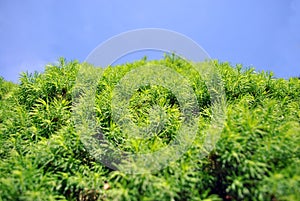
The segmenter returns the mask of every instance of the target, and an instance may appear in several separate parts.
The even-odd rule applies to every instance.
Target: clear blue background
[[[145,28],[160,28],[169,29],[183,34],[194,40],[206,50],[212,58],[230,62],[234,64],[240,63],[247,67],[252,65],[258,70],[274,71],[276,77],[287,78],[293,76],[300,76],[300,0],[250,0],[246,1],[234,0],[192,0],[188,1],[170,0],[153,0],[149,1],[141,0],[101,0],[71,1],[45,0],[41,1],[37,0],[0,0],[0,75],[8,80],[17,81],[20,71],[27,71],[31,72],[35,70],[42,71],[45,64],[56,62],[59,57],[64,57],[68,60],[76,59],[82,62],[96,46],[115,35],[132,29]]]

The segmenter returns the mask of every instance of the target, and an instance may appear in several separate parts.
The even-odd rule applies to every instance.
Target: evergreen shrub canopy
[[[172,162],[165,168],[151,174],[126,174],[121,171],[115,171],[98,162],[83,144],[77,131],[72,115],[74,93],[80,94],[75,86],[78,71],[83,68],[94,68],[87,64],[60,59],[58,65],[46,65],[44,73],[21,73],[20,84],[13,84],[0,78],[0,200],[169,200],[300,200],[300,82],[299,78],[278,79],[268,72],[255,72],[253,68],[246,69],[239,65],[233,67],[228,63],[213,61],[223,81],[226,97],[226,120],[220,138],[212,151],[203,156],[203,130],[210,124],[211,108],[210,96],[200,75],[192,69],[189,63],[173,56],[166,56],[163,60],[155,61],[142,60],[104,69],[98,68],[94,72],[102,75],[97,84],[94,110],[97,123],[101,126],[103,134],[113,145],[126,152],[151,152],[166,146],[176,138],[176,131],[182,122],[180,118],[181,111],[177,98],[167,89],[160,86],[143,86],[134,93],[130,99],[129,109],[131,117],[137,125],[147,125],[152,106],[157,105],[162,107],[167,118],[164,128],[147,140],[132,139],[125,134],[113,120],[111,110],[112,90],[125,74],[139,66],[149,63],[164,65],[175,70],[190,81],[200,108],[199,129],[196,137],[189,149],[176,161]]]

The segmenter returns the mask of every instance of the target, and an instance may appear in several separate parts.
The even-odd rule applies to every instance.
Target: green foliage
[[[14,83],[6,81],[1,77],[0,78],[0,123],[2,123],[7,116],[5,113],[7,110],[8,102],[12,99],[11,97],[13,94],[17,86]]]
[[[210,97],[204,81],[188,62],[171,55],[160,61],[146,61],[145,59],[119,66],[106,68],[98,82],[95,100],[95,112],[97,121],[103,130],[105,136],[117,147],[127,152],[152,152],[168,145],[176,136],[176,131],[182,122],[180,118],[181,109],[177,99],[171,91],[161,86],[142,86],[131,96],[129,107],[131,117],[138,126],[149,126],[151,118],[156,116],[151,108],[156,105],[162,107],[166,120],[163,130],[158,129],[151,137],[144,140],[132,139],[124,134],[113,119],[111,106],[113,90],[124,75],[135,68],[147,64],[165,65],[186,77],[195,92],[200,109],[199,131],[192,145],[182,157],[165,168],[152,174],[136,174],[131,175],[109,169],[96,161],[88,152],[81,141],[72,118],[73,95],[80,97],[82,92],[75,85],[78,71],[91,66],[74,61],[70,62],[60,59],[58,65],[47,65],[43,73],[21,74],[20,84],[16,85],[0,79],[0,200],[169,200],[203,200],[207,201],[226,200],[300,200],[300,79],[294,78],[287,80],[274,78],[272,73],[262,72],[257,73],[252,69],[244,69],[240,65],[233,67],[228,63],[214,62],[223,80],[227,101],[227,118],[220,139],[213,150],[203,158],[203,132],[210,122]],[[85,84],[89,85],[91,81],[87,80]]]
[[[79,67],[79,63],[75,61],[68,63],[62,58],[59,61],[58,65],[47,65],[45,68],[45,72],[41,74],[41,73],[36,72],[32,74],[26,73],[22,73],[20,78],[20,82],[19,89],[17,95],[19,102],[23,105],[25,105],[27,109],[31,108],[35,104],[37,99],[42,99],[45,101],[51,101],[56,98],[65,99],[71,102],[72,96],[72,87],[74,84]]]
[[[7,99],[14,89],[16,85],[15,84],[11,82],[5,81],[3,77],[0,77],[0,100]]]

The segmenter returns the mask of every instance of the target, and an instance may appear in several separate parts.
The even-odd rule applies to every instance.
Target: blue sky
[[[35,70],[42,71],[45,64],[55,62],[61,56],[69,60],[77,59],[82,62],[94,48],[104,41],[117,34],[134,29],[147,28],[160,28],[169,29],[183,34],[191,38],[204,48],[212,58],[230,62],[233,64],[240,63],[247,67],[252,65],[258,70],[274,71],[276,77],[287,78],[293,76],[300,76],[300,0],[253,0],[249,1],[231,0],[190,0],[185,1],[173,0],[153,0],[149,1],[139,0],[88,0],[84,1],[32,0],[23,1],[19,0],[0,0],[0,75],[8,80],[17,81],[20,71],[27,71],[31,72]]]

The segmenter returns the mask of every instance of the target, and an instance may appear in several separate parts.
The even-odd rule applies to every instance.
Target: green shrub
[[[0,78],[0,200],[169,200],[300,200],[300,147],[300,79],[294,78],[287,80],[274,78],[272,73],[264,72],[254,72],[254,69],[246,69],[239,65],[233,67],[228,63],[213,61],[222,78],[227,100],[226,121],[219,140],[213,150],[203,157],[203,132],[209,125],[211,118],[211,100],[206,86],[201,76],[192,67],[190,63],[171,55],[162,60],[156,61],[142,60],[97,71],[89,72],[94,67],[74,61],[70,62],[60,59],[58,65],[47,65],[43,73],[21,74],[20,84],[15,85]],[[130,114],[135,124],[142,126],[148,125],[151,117],[151,109],[153,105],[161,106],[167,118],[164,129],[156,132],[152,138],[145,140],[129,139],[113,120],[111,106],[113,89],[125,74],[138,67],[146,64],[165,65],[187,78],[196,96],[200,109],[199,130],[192,145],[181,158],[171,163],[165,168],[151,174],[126,174],[120,171],[115,171],[99,163],[88,151],[81,141],[72,116],[74,101],[71,96],[80,97],[83,93],[79,87],[75,85],[78,71],[86,68],[87,73],[103,73],[97,84],[95,102],[95,117],[108,140],[120,149],[130,152],[151,152],[166,146],[176,138],[176,132],[182,122],[180,118],[181,109],[177,99],[171,91],[161,86],[142,86],[131,97],[129,106]],[[91,81],[87,80],[85,84],[89,85]]]

